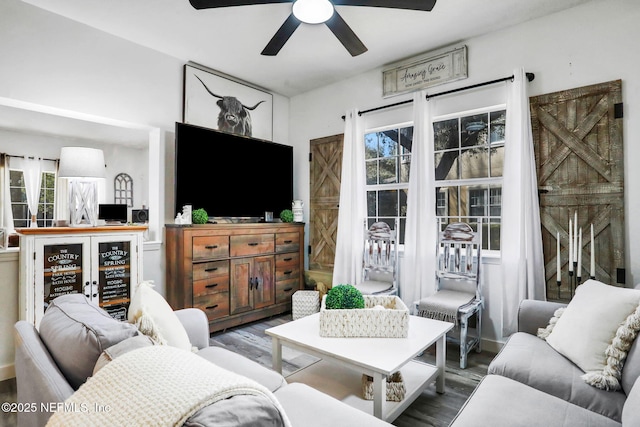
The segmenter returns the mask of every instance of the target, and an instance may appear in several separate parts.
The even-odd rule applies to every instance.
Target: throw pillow
[[[137,329],[131,324],[116,320],[101,308],[89,302],[83,294],[69,294],[54,299],[47,309],[40,323],[39,334],[52,357],[71,386],[76,390],[92,374],[94,366],[102,352],[113,345],[138,334]]]
[[[117,357],[128,352],[136,349],[154,345],[155,343],[150,337],[141,334],[127,339],[112,346],[103,351],[99,357],[93,369],[93,376],[101,369]]]
[[[619,382],[622,365],[627,352],[640,327],[640,311],[636,312],[640,303],[640,291],[632,289],[614,287],[594,280],[588,280],[578,287],[572,300],[558,319],[546,339],[550,346],[562,354],[588,374],[582,377],[591,385],[605,389],[619,389]]]
[[[152,280],[139,283],[135,290],[130,303],[128,318],[129,322],[134,323],[138,328],[140,332],[150,337],[156,342],[191,351],[192,347],[187,333],[184,327],[166,300],[157,292],[153,288]]]

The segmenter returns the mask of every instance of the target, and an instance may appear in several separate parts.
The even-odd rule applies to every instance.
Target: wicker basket
[[[319,292],[312,290],[298,290],[292,296],[292,318],[295,320],[319,312]]]
[[[386,400],[398,402],[404,400],[406,389],[401,372],[397,372],[392,374],[386,381]],[[362,380],[362,388],[363,398],[367,400],[373,400],[373,378],[363,373]]]
[[[367,337],[404,338],[408,337],[409,315],[409,310],[398,296],[378,296],[364,295],[365,309],[325,309],[326,294],[322,300],[319,319],[320,329],[319,334],[323,337]],[[378,305],[383,306],[385,310],[373,308]]]

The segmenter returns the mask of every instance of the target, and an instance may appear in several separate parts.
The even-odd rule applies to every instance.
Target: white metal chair
[[[443,231],[439,231],[438,238],[436,276],[436,293],[419,301],[417,305],[418,315],[454,323],[459,333],[459,337],[446,337],[460,345],[460,368],[465,369],[467,365],[467,354],[472,350],[481,351],[481,339],[482,311],[484,303],[481,286],[481,276],[480,272],[482,240],[482,223],[479,219],[476,233],[467,223],[450,223]],[[475,313],[476,321],[475,336],[469,337],[469,320]]]
[[[393,231],[386,222],[374,222],[368,230],[365,222],[364,245],[362,279],[361,283],[355,286],[365,295],[398,295],[397,272],[398,261],[397,220]]]

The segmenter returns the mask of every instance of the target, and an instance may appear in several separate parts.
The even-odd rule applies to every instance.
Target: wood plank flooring
[[[437,394],[433,386],[428,387],[407,410],[392,423],[399,427],[447,427],[475,387],[485,374],[488,366],[495,354],[485,352],[469,354],[468,369],[460,370],[458,362],[458,348],[450,344],[447,349],[446,380],[446,394]],[[285,323],[292,320],[291,313],[233,328],[211,336],[210,345],[225,347],[249,358],[267,367],[271,368],[271,338],[264,333],[265,329]],[[316,358],[283,346],[283,372],[285,376],[316,361]],[[0,382],[0,402],[16,402],[15,379]],[[0,426],[12,427],[16,425],[16,414],[0,413]],[[428,363],[435,363],[435,350],[431,348],[418,358]]]
[[[496,354],[486,352],[469,354],[467,369],[459,369],[459,351],[457,346],[449,344],[447,350],[446,379],[446,394],[437,394],[433,386],[428,387],[407,410],[392,423],[400,427],[447,427],[476,386],[486,373],[488,365]],[[243,355],[267,367],[271,368],[271,338],[264,333],[265,329],[291,321],[291,314],[285,314],[231,329],[212,335],[209,345],[222,346]],[[314,362],[316,358],[283,346],[283,374],[286,376]],[[435,365],[435,348],[430,348],[418,359]]]

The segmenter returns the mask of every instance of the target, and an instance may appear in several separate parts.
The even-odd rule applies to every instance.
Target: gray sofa
[[[39,332],[29,322],[21,321],[15,323],[17,400],[33,410],[18,412],[18,423],[19,427],[44,426],[53,413],[41,409],[40,403],[44,402],[48,409],[54,402],[63,402],[73,394],[78,385],[86,380],[86,368],[92,369],[106,346],[132,337],[146,339],[139,336],[134,326],[120,322],[114,327],[113,319],[103,317],[101,312],[91,324],[81,319],[82,327],[77,329],[77,342],[90,342],[96,349],[77,348],[67,340],[62,348],[52,349],[58,345],[60,332],[48,326],[43,318]],[[292,426],[380,426],[390,425],[307,386],[295,383],[288,384],[283,376],[245,357],[220,347],[210,347],[207,316],[199,309],[183,309],[175,312],[187,332],[191,344],[198,349],[197,355],[223,368],[250,378],[269,389],[276,398]],[[225,425],[242,426],[282,425],[281,421],[274,418],[279,414],[274,407],[273,401],[253,396],[235,396],[201,409],[184,422],[185,426]],[[73,302],[81,304],[84,297],[78,295]],[[80,309],[102,311],[94,306]]]
[[[546,341],[536,336],[538,328],[546,327],[555,310],[564,305],[556,303],[526,300],[520,305],[518,319],[518,332],[514,333],[489,366],[488,373],[476,388],[452,422],[450,427],[482,426],[503,427],[610,426],[638,427],[640,422],[640,345],[636,339],[629,352],[622,373],[622,391],[600,390],[585,383],[581,377],[583,373],[579,368],[548,345]]]

